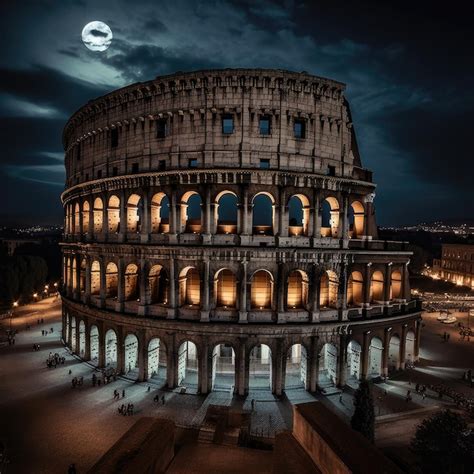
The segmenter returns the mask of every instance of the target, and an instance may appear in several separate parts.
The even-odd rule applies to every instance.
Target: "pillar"
[[[284,382],[283,379],[284,375],[283,360],[284,355],[282,350],[283,342],[282,338],[278,338],[272,352],[272,393],[278,396],[282,396]]]
[[[73,292],[75,300],[80,300],[81,293],[80,288],[80,280],[81,262],[80,255],[75,254],[73,258],[74,259],[76,263],[75,278],[75,285],[74,292]]]
[[[247,295],[247,287],[248,283],[247,269],[248,262],[244,260],[241,264],[240,292],[239,299],[239,323],[248,323]]]
[[[170,235],[175,235],[178,233],[177,210],[177,192],[175,188],[173,188],[171,192],[170,207],[169,219],[170,227]]]
[[[386,306],[390,305],[391,281],[392,261],[385,266],[384,283],[384,299],[383,304]]]
[[[385,328],[384,333],[383,343],[382,362],[382,374],[384,377],[388,377],[388,362],[390,347],[391,328]]]
[[[118,238],[119,242],[124,242],[126,237],[127,229],[127,212],[125,192],[123,189],[120,194],[120,211],[119,220],[120,218],[119,229]],[[104,205],[104,210],[106,207]]]
[[[149,296],[147,290],[147,267],[145,258],[140,258],[139,277],[139,296],[138,315],[146,315],[149,302]]]
[[[80,320],[77,316],[76,318],[75,337],[75,346],[73,352],[79,355],[80,355],[80,339]]]
[[[103,321],[99,320],[97,323],[99,338],[99,342],[98,367],[101,368],[105,367],[105,333],[104,328]]]
[[[139,371],[138,380],[141,382],[146,382],[148,379],[148,347],[146,341],[146,333],[143,329],[138,332],[138,342],[139,346],[138,351],[138,363]]]
[[[422,325],[422,321],[418,320],[417,322],[416,320],[415,332],[414,353],[414,361],[417,362],[419,361],[419,355],[421,336]]]
[[[279,202],[278,225],[278,235],[284,237],[288,237],[288,228],[289,224],[288,215],[288,208],[286,204],[287,197],[285,187],[281,187],[279,191]]]
[[[361,372],[361,380],[366,380],[367,378],[368,373],[369,353],[370,342],[369,338],[370,334],[370,330],[363,333],[363,336],[362,355]]]
[[[243,235],[249,235],[251,232],[251,222],[249,222],[249,210],[248,191],[248,187],[244,185],[243,190],[243,202],[242,206],[243,212],[243,220],[241,228],[242,234]]]
[[[212,389],[212,354],[209,350],[209,346],[207,342],[204,342],[201,347],[198,369],[199,371],[198,376],[198,380],[200,380],[199,386],[200,388],[199,390],[201,394],[208,394]]]
[[[249,364],[247,363],[246,338],[240,338],[240,342],[238,347],[237,362],[235,367],[236,373],[235,377],[236,381],[236,391],[239,396],[244,396],[248,393],[249,385]]]
[[[347,279],[348,281],[347,274],[347,265],[345,261],[341,265],[341,270],[339,275],[338,292],[338,303],[337,301],[339,320],[342,321],[347,320]]]
[[[169,306],[167,311],[168,313],[167,315],[168,319],[175,319],[177,315],[177,306],[178,302],[177,295],[177,288],[178,290],[176,271],[174,258],[171,256],[169,260]]]
[[[114,309],[118,312],[123,312],[124,308],[125,294],[125,266],[123,258],[120,258],[118,262],[118,280],[117,297],[117,301]]]
[[[88,362],[91,358],[90,351],[90,322],[87,320],[85,320],[85,334],[84,355],[84,360]]]
[[[85,278],[85,293],[84,300],[86,304],[90,304],[91,292],[91,260],[90,256],[86,256]]]
[[[72,351],[72,317],[70,313],[68,313],[67,317],[69,318],[68,333],[68,346]]]
[[[109,229],[108,208],[108,202],[107,195],[105,194],[101,196],[102,198],[103,205],[102,218],[102,229],[101,233],[107,240],[109,233]],[[119,218],[120,220],[120,215]]]
[[[151,219],[150,206],[149,191],[147,188],[143,193],[142,199],[143,201],[143,211],[140,224],[141,225],[140,232],[141,233],[140,238],[141,243],[148,243],[149,235],[151,231]]]
[[[309,350],[308,356],[309,384],[309,391],[313,393],[317,391],[318,384],[319,368],[319,336],[312,336],[311,339],[310,352]]]
[[[309,296],[309,300],[311,309],[311,322],[319,322],[319,299],[320,277],[320,272],[317,264],[313,264],[311,284],[311,288]]]
[[[364,294],[363,307],[367,308],[368,307],[370,306],[370,298],[371,276],[371,265],[373,265],[369,262],[368,264],[367,262],[364,271]]]
[[[204,207],[204,235],[208,237],[208,238],[203,240],[207,243],[210,243],[210,238],[207,236],[210,236],[211,232],[211,187],[207,185],[206,190],[205,200]]]
[[[287,281],[286,283],[284,264],[279,262],[278,267],[278,272],[276,292],[277,296],[277,302],[278,322],[280,322],[280,314],[285,313],[285,302],[287,294]]]
[[[349,203],[348,195],[343,193],[342,200],[342,208],[340,213],[339,226],[340,231],[339,232],[339,237],[344,240],[347,241],[349,237],[349,221],[348,217]],[[347,242],[342,246],[347,249]]]
[[[320,239],[321,235],[321,220],[320,197],[319,191],[315,190],[314,191],[313,201],[314,205],[313,226],[313,237],[316,242]],[[316,243],[313,245],[317,245]]]
[[[104,308],[106,305],[106,263],[102,258],[100,261],[100,300],[99,307]]]
[[[93,215],[94,207],[94,200],[95,199],[91,198],[89,209],[89,214],[88,218],[89,220],[89,226],[87,236],[87,240],[89,241],[93,240],[94,220],[94,213]],[[107,204],[108,203],[104,203],[104,210]],[[103,224],[107,226],[107,223]]]
[[[207,257],[203,262],[203,283],[201,289],[201,322],[209,322],[209,318],[210,310],[209,306],[210,296],[210,262]]]
[[[339,337],[338,365],[337,384],[338,387],[343,387],[346,385],[347,365],[347,337],[345,334],[341,334]]]
[[[167,387],[171,389],[177,386],[178,379],[178,375],[177,364],[178,364],[177,351],[175,337],[173,336],[167,343]]]
[[[406,344],[407,326],[405,323],[402,327],[400,342],[399,355],[400,365],[400,369],[405,369],[406,357]]]
[[[409,261],[403,265],[402,270],[402,298],[404,301],[408,301],[412,298],[411,297],[409,278],[409,273],[408,269]]]

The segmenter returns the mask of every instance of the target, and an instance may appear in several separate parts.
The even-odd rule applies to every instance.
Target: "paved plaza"
[[[72,356],[60,341],[60,302],[51,298],[32,305],[18,308],[12,321],[4,320],[2,325],[18,329],[15,345],[0,346],[0,439],[6,446],[11,463],[7,472],[22,473],[64,473],[71,462],[75,462],[79,472],[84,472],[142,415],[154,415],[172,419],[180,426],[199,427],[210,404],[230,405],[250,411],[252,399],[256,400],[256,408],[252,415],[252,434],[271,437],[276,431],[291,428],[291,404],[312,401],[319,399],[348,419],[352,413],[352,392],[348,390],[343,393],[325,397],[315,397],[302,389],[289,390],[286,398],[279,400],[268,391],[254,390],[244,399],[233,397],[227,392],[216,392],[203,396],[158,390],[157,384],[137,383],[121,378],[103,387],[93,387],[91,381],[94,368]],[[474,365],[474,341],[461,341],[457,332],[457,327],[444,325],[436,320],[437,313],[424,314],[425,327],[422,338],[421,360],[417,368],[396,374],[385,383],[376,385],[374,392],[376,405],[378,445],[388,449],[406,446],[417,424],[430,409],[436,410],[440,405],[452,405],[449,400],[439,400],[435,393],[429,393],[425,400],[414,392],[415,383],[444,383],[472,397],[473,390],[462,378],[463,371]],[[57,352],[66,359],[65,364],[49,370],[44,363],[50,352]],[[135,415],[126,417],[118,414],[117,409],[123,403],[135,404]],[[84,385],[73,389],[70,382],[74,376],[84,378]],[[125,391],[125,399],[113,400],[113,390]],[[165,406],[152,401],[157,393],[165,396]],[[444,342],[442,336],[445,330],[451,335],[449,342]],[[413,398],[408,403],[405,399],[407,390],[411,390]],[[467,315],[457,313],[458,319],[466,323]],[[40,351],[32,351],[35,343],[40,344]],[[41,331],[48,329],[48,336],[42,336]],[[44,324],[36,324],[39,318],[44,318]]]

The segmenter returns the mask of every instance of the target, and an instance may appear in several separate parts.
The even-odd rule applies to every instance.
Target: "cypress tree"
[[[374,421],[375,423],[374,404],[371,389],[369,382],[365,380],[360,382],[359,387],[355,393],[354,398],[354,402],[355,410],[351,420],[351,427],[355,430],[359,432],[372,443],[374,443],[375,428]]]

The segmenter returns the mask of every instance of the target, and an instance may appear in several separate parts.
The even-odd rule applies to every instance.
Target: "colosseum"
[[[404,242],[380,241],[377,234],[372,173],[362,166],[344,83],[303,73],[258,69],[223,69],[174,74],[134,84],[88,102],[71,117],[65,127],[63,137],[67,175],[66,189],[62,195],[65,214],[63,253],[63,340],[78,356],[107,371],[141,381],[151,380],[160,386],[202,394],[226,390],[241,397],[254,390],[267,390],[278,396],[292,388],[324,393],[365,378],[384,376],[418,359],[421,327],[421,306],[410,297],[408,266],[411,255]]]

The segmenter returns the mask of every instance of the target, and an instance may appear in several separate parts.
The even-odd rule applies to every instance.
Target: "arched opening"
[[[182,227],[184,227],[184,232],[191,233],[201,233],[202,229],[202,200],[200,195],[196,192],[190,191],[183,195],[181,203],[181,219]]]
[[[389,347],[388,362],[388,369],[391,371],[400,369],[400,340],[399,336],[394,334],[390,339]]]
[[[378,377],[382,374],[383,368],[382,359],[383,347],[383,343],[381,339],[377,337],[373,337],[370,344],[369,349],[369,365],[368,369],[370,377]]]
[[[273,290],[274,283],[272,274],[265,270],[258,270],[253,274],[251,284],[251,308],[263,310],[272,308]]]
[[[151,233],[169,233],[169,200],[167,196],[163,193],[157,193],[152,197],[151,204]]]
[[[110,367],[116,369],[117,367],[117,336],[114,330],[110,329],[105,333],[105,361],[106,367]]]
[[[409,330],[406,335],[405,359],[405,362],[409,362],[413,363],[415,360],[415,335],[414,331],[410,330]]]
[[[235,353],[231,345],[225,344],[220,344],[214,347],[212,355],[212,391],[224,391],[233,393],[235,385]]]
[[[72,286],[73,290],[79,289],[78,288],[77,273],[77,267],[76,258],[74,257],[72,257]]]
[[[139,299],[138,282],[138,277],[139,279],[138,270],[138,266],[134,264],[128,264],[125,271],[124,301],[133,301]]]
[[[120,229],[120,200],[117,196],[113,195],[109,198],[108,205],[108,234],[118,233]]]
[[[309,226],[309,200],[303,195],[299,194],[291,197],[288,203],[289,226],[288,231],[290,236],[307,235]]]
[[[91,362],[97,365],[99,361],[99,332],[97,326],[93,325],[90,329],[90,358]]]
[[[339,280],[337,275],[334,271],[328,270],[322,276],[320,282],[320,308],[337,308],[337,300]]]
[[[154,338],[150,340],[148,347],[148,379],[151,379],[159,385],[162,386],[166,384],[167,376],[167,353],[165,344],[158,338]]]
[[[347,302],[348,306],[359,306],[363,304],[363,277],[361,272],[357,271],[353,271],[349,276],[347,292]]]
[[[291,389],[306,388],[307,378],[307,352],[305,347],[301,344],[293,344],[289,349],[287,353],[285,377],[285,389],[287,390]]]
[[[71,318],[71,348],[72,352],[76,352],[77,348],[76,329],[76,319],[73,315]]]
[[[109,262],[106,267],[106,273],[105,278],[106,282],[106,289],[105,294],[106,298],[116,298],[118,290],[118,270],[117,265],[113,262]]]
[[[149,304],[167,304],[169,296],[168,294],[169,288],[169,281],[167,273],[165,269],[160,265],[155,265],[150,268],[148,279],[148,284]]]
[[[322,202],[321,207],[321,237],[331,237],[335,238],[338,237],[339,220],[339,216],[340,212],[339,203],[337,199],[333,197],[328,197]]]
[[[400,299],[402,295],[402,276],[400,271],[396,270],[397,271],[392,271],[391,275],[390,300],[395,299]]]
[[[288,279],[287,301],[287,305],[288,309],[303,309],[307,306],[308,300],[308,285],[309,281],[306,273],[300,270],[294,270],[289,274]]]
[[[360,375],[361,353],[362,352],[361,345],[357,341],[351,340],[348,345],[347,350],[347,378],[348,382],[354,381],[358,381],[360,379]]]
[[[180,346],[178,352],[178,384],[186,387],[190,392],[198,392],[198,357],[196,345],[190,341],[185,341]]]
[[[270,194],[260,193],[253,198],[252,215],[252,232],[256,235],[273,235],[274,231],[273,223],[274,221],[274,201]]]
[[[88,201],[84,201],[83,203],[82,212],[82,232],[86,235],[89,231],[89,227],[90,209],[90,205]]]
[[[128,199],[126,208],[127,218],[127,232],[132,233],[140,232],[141,228],[143,212],[143,203],[140,196],[136,194],[132,194]]]
[[[237,234],[238,207],[238,200],[236,195],[228,191],[224,191],[217,196],[215,209],[217,226],[217,234]]]
[[[186,267],[181,271],[179,281],[179,292],[180,306],[199,306],[200,304],[201,293],[200,288],[200,276],[198,270],[194,267]]]
[[[326,343],[322,348],[319,355],[319,371],[318,384],[323,390],[336,385],[337,381],[337,347],[330,343]]]
[[[348,216],[349,224],[349,236],[352,238],[359,238],[364,235],[365,217],[365,213],[364,206],[358,201],[354,201],[349,208]]]
[[[75,234],[79,234],[81,233],[80,222],[80,216],[81,214],[80,207],[79,203],[76,203],[74,207],[74,228]]]
[[[79,280],[79,287],[81,294],[85,292],[86,280],[86,261],[84,257],[83,259],[81,259],[80,269]]]
[[[101,275],[100,262],[96,260],[92,262],[91,267],[91,295],[95,296],[99,296],[100,294],[101,279],[100,277]]]
[[[377,270],[373,272],[371,279],[370,294],[370,302],[382,302],[384,297],[384,277],[382,272]]]
[[[270,346],[263,344],[258,344],[251,350],[249,361],[249,390],[272,390],[272,356]]]
[[[93,214],[93,228],[94,234],[98,234],[102,232],[103,226],[103,203],[102,199],[97,197],[94,201]]]
[[[236,284],[236,278],[234,274],[231,270],[227,269],[220,269],[216,274],[214,281],[214,288],[216,303],[217,308],[235,308],[236,304],[237,291]]]
[[[78,353],[80,357],[84,357],[85,351],[86,335],[86,331],[85,324],[83,320],[82,319],[79,323],[79,330]]]
[[[139,346],[138,339],[135,334],[129,333],[125,338],[124,344],[125,362],[124,370],[128,377],[134,379],[138,379],[138,356]]]

